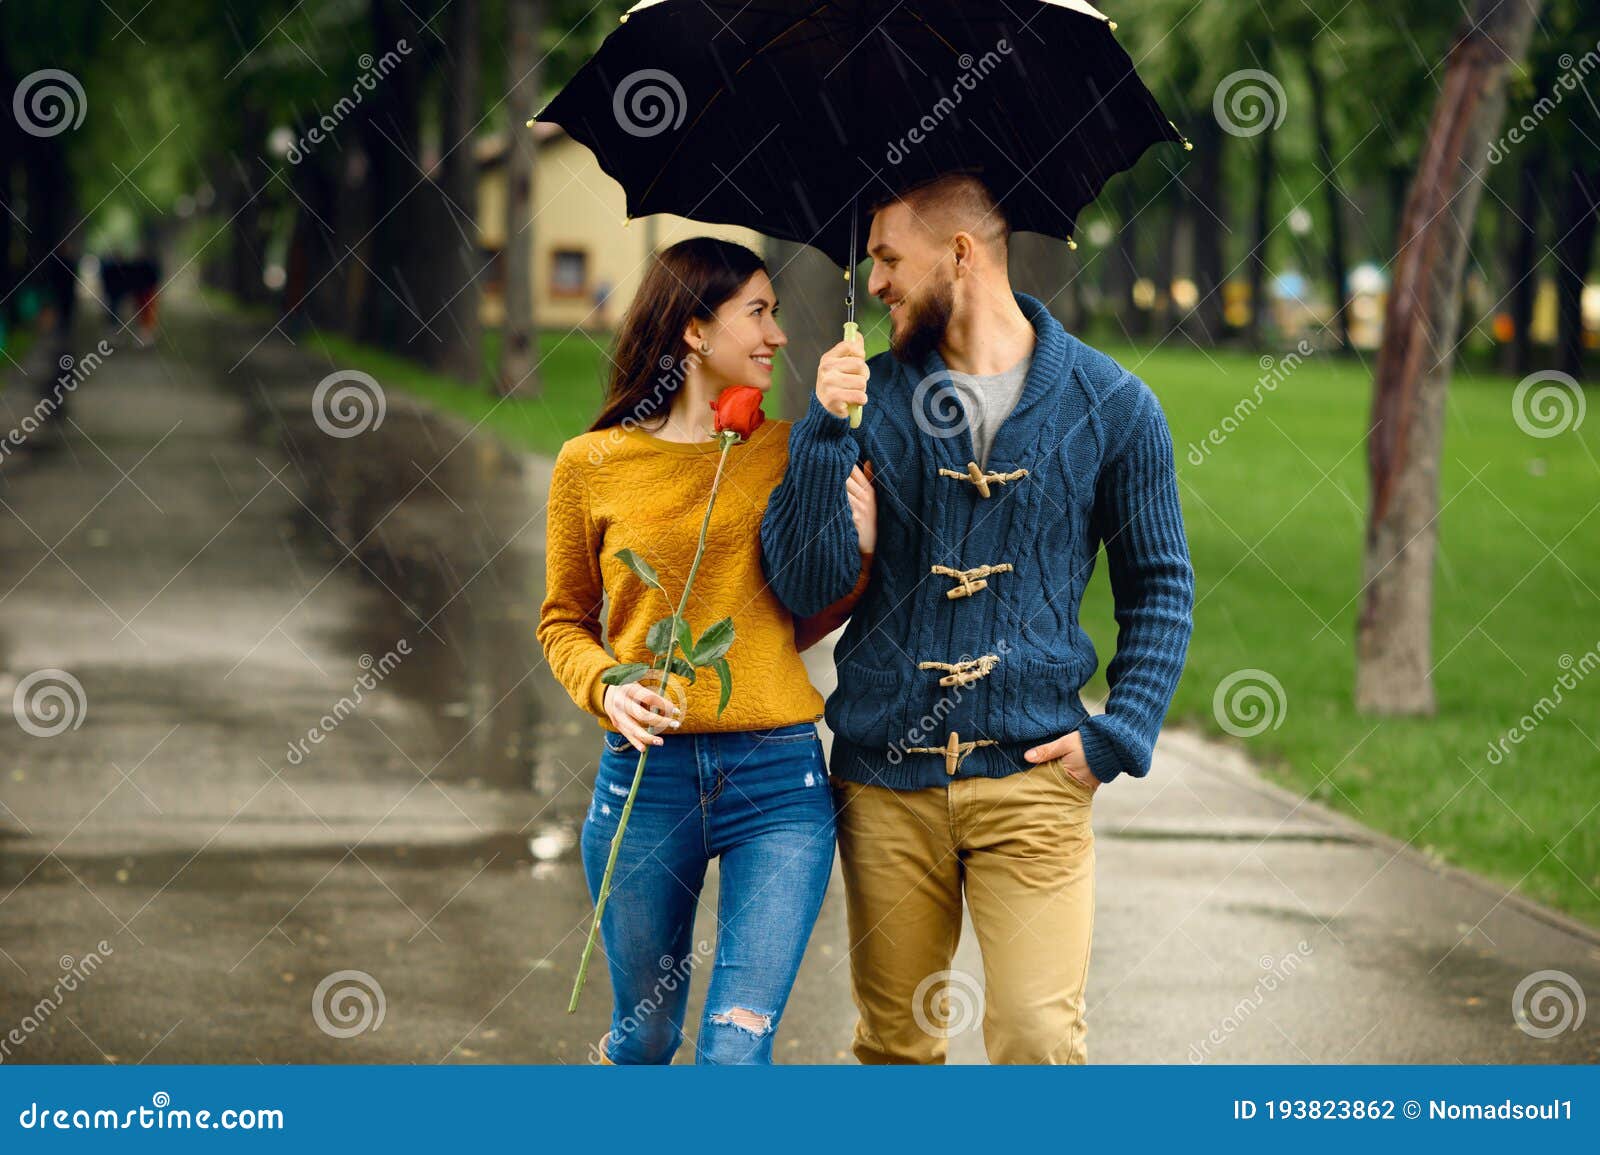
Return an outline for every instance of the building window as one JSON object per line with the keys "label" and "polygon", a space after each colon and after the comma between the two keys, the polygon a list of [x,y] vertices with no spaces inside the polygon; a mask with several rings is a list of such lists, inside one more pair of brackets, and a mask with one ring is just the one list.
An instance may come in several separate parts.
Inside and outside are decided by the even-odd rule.
{"label": "building window", "polygon": [[559,248],[552,253],[552,261],[550,291],[553,296],[580,297],[587,294],[589,276],[587,251]]}

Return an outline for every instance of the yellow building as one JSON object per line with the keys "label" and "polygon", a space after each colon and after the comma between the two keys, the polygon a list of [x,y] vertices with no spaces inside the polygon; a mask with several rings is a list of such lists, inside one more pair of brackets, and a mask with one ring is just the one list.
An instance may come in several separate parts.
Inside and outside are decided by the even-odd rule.
{"label": "yellow building", "polygon": [[[693,235],[714,235],[763,251],[764,237],[749,229],[704,224],[665,214],[636,219],[625,227],[625,198],[621,187],[603,172],[591,153],[554,124],[537,123],[533,128],[539,149],[534,185],[532,244],[535,317],[542,328],[608,330],[617,323],[634,295],[651,252]],[[478,211],[480,245],[487,263],[480,315],[485,325],[500,326],[504,317],[504,250],[506,242],[507,141],[503,134],[478,140],[474,151],[479,166]]]}

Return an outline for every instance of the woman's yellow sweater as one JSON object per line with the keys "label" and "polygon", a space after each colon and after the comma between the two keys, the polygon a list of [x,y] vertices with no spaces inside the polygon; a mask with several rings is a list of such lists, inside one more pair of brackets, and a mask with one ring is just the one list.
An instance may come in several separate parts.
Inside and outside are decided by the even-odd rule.
{"label": "woman's yellow sweater", "polygon": [[[602,673],[615,664],[653,660],[645,639],[650,625],[675,610],[688,576],[720,452],[717,442],[679,443],[621,427],[586,433],[564,443],[551,479],[547,534],[547,589],[537,634],[554,675],[577,703],[613,729],[604,711]],[[719,682],[708,669],[689,687],[677,676],[671,682],[684,689],[681,733],[753,730],[822,719],[823,699],[810,682],[798,651],[841,624],[864,592],[871,558],[864,554],[861,578],[850,595],[815,618],[796,620],[768,587],[763,573],[759,532],[767,502],[787,466],[790,422],[767,420],[746,441],[730,448],[707,536],[707,546],[685,613],[696,637],[723,616],[733,618],[736,639],[727,655],[734,685],[727,709],[718,718]],[[667,594],[648,586],[614,556],[627,547],[655,568]],[[602,593],[608,601],[604,634],[612,653],[601,643]]]}

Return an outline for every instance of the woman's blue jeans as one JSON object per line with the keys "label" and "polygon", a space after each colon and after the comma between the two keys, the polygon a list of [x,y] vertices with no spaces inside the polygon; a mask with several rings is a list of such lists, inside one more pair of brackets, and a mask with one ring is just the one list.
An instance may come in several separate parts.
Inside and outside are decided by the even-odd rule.
{"label": "woman's blue jeans", "polygon": [[[834,808],[822,746],[813,722],[761,730],[729,733],[664,734],[664,745],[652,747],[618,858],[601,930],[614,996],[612,1027],[605,1041],[606,1056],[616,1064],[669,1064],[682,1042],[690,972],[706,960],[711,947],[693,942],[694,919],[709,861],[720,857],[717,944],[705,1011],[696,1043],[696,1062],[711,1064],[771,1063],[773,1039],[829,883],[835,848]],[[639,755],[620,735],[606,732],[592,803],[582,831],[582,854],[591,897],[596,898]]]}

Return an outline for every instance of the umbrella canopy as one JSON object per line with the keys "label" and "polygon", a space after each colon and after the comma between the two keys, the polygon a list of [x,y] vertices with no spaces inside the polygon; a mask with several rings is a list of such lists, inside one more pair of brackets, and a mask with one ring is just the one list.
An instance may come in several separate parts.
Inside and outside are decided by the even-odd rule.
{"label": "umbrella canopy", "polygon": [[1097,196],[1109,177],[1130,167],[1152,143],[1182,141],[1115,39],[1115,25],[1082,0],[907,0],[891,5],[879,0],[648,0],[633,7],[590,60],[540,114],[586,146],[626,191],[629,217],[660,213],[737,226],[817,247],[841,267],[851,268],[865,256],[863,218],[870,205],[943,173],[971,170],[984,179],[1014,227],[1070,240],[1078,213]]}

